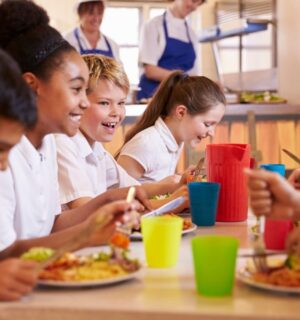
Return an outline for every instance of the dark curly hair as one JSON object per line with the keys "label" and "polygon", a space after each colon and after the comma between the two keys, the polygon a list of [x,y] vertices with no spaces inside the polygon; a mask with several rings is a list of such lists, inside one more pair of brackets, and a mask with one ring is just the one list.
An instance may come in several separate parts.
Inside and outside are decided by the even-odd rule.
{"label": "dark curly hair", "polygon": [[20,70],[17,64],[10,56],[0,49],[0,117],[10,119],[19,122],[26,128],[32,128],[35,124],[37,120],[37,112],[34,95],[32,91],[23,78]]}
{"label": "dark curly hair", "polygon": [[75,50],[69,43],[64,40],[60,33],[49,25],[49,18],[45,10],[41,7],[30,1],[24,0],[4,0],[0,5],[0,47],[9,53],[18,63],[22,72],[31,72],[41,78],[47,79],[55,68],[60,67],[63,62],[63,55],[68,52]]}

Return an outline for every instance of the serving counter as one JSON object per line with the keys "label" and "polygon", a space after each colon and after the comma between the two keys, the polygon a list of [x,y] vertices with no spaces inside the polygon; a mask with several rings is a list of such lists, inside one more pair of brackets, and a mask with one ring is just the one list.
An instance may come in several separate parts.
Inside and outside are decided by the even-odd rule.
{"label": "serving counter", "polygon": [[[293,320],[300,318],[299,307],[299,296],[280,295],[265,291],[253,289],[237,281],[235,285],[233,295],[221,298],[209,298],[198,295],[195,290],[194,279],[190,241],[193,236],[207,234],[229,234],[240,238],[240,245],[243,249],[248,246],[248,227],[246,223],[239,223],[235,224],[219,224],[212,228],[199,228],[194,232],[183,237],[181,247],[179,265],[171,269],[149,269],[144,267],[136,279],[118,285],[86,289],[36,289],[33,293],[26,297],[21,302],[11,303],[0,303],[0,320],[81,320],[85,319],[94,320],[106,319],[119,320],[153,320],[157,319],[172,320],[192,320],[196,319],[221,320],[237,319],[250,320],[282,319]],[[132,247],[132,255],[144,260],[144,254],[141,242],[133,242]]]}
{"label": "serving counter", "polygon": [[[230,104],[226,106],[226,111],[221,123],[216,128],[214,139],[206,139],[201,142],[196,151],[203,152],[207,143],[249,143],[249,139],[247,115],[247,111],[254,111],[256,122],[256,131],[257,149],[261,151],[262,155],[261,163],[285,163],[288,169],[296,168],[297,164],[283,153],[280,149],[285,148],[295,153],[300,155],[300,105],[278,104]],[[119,130],[111,143],[107,145],[108,150],[114,154],[122,144],[125,133],[136,120],[146,109],[147,105],[126,105],[126,117],[124,121],[122,129]],[[185,168],[188,164],[195,162],[190,152],[181,159],[181,169]]]}

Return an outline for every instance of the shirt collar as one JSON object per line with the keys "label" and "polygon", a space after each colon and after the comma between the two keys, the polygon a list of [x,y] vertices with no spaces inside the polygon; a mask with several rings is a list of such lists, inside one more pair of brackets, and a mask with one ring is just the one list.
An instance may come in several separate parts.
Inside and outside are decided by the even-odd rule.
{"label": "shirt collar", "polygon": [[[82,30],[80,26],[76,29],[78,30],[78,35],[80,39],[81,43],[82,41],[84,42],[84,46],[88,49],[92,49],[92,48],[90,44]],[[101,32],[100,35],[100,36],[97,42],[96,48],[97,47],[99,47],[101,43],[101,40],[103,36]]]}
{"label": "shirt collar", "polygon": [[48,135],[43,138],[41,147],[38,149],[36,149],[25,135],[21,138],[21,140],[18,146],[18,147],[20,151],[24,156],[27,162],[32,169],[38,167],[42,161],[44,161],[46,158],[47,145],[46,141],[48,140]]}
{"label": "shirt collar", "polygon": [[184,24],[187,20],[186,18],[182,19],[175,17],[174,16],[169,8],[168,10],[167,8],[166,13],[166,18],[170,20],[175,24],[180,25]]}
{"label": "shirt collar", "polygon": [[178,144],[175,139],[169,128],[167,126],[161,117],[159,117],[156,121],[154,125],[154,126],[158,132],[161,137],[167,148],[170,152],[176,152],[180,149],[181,145],[178,145]]}
{"label": "shirt collar", "polygon": [[79,153],[81,157],[88,160],[88,161],[97,162],[105,157],[106,153],[105,149],[104,148],[101,143],[97,142],[95,142],[93,146],[90,145],[85,137],[81,131],[79,131],[73,139],[74,139],[76,144],[80,146]]}

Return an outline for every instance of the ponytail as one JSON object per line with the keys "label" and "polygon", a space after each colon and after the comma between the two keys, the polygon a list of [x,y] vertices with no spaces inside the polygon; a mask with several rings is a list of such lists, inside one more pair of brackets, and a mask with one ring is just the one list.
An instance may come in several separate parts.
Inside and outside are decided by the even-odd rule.
{"label": "ponytail", "polygon": [[[156,121],[159,117],[165,118],[171,114],[171,111],[179,105],[183,105],[187,108],[187,112],[191,115],[204,114],[219,104],[226,105],[226,100],[223,92],[217,83],[203,76],[189,76],[180,71],[175,71],[170,74],[170,76],[162,82],[141,118],[138,121],[128,132],[125,136],[124,143],[125,144],[137,134],[143,130],[154,125]],[[119,151],[115,157],[117,158],[120,153]]]}
{"label": "ponytail", "polygon": [[179,82],[186,77],[184,73],[180,71],[176,71],[171,74],[168,78],[162,81],[156,92],[142,116],[138,121],[127,133],[124,140],[124,144],[130,140],[138,133],[154,125],[156,121],[159,117],[165,118],[171,112],[172,106],[170,103],[171,99],[174,89]]}

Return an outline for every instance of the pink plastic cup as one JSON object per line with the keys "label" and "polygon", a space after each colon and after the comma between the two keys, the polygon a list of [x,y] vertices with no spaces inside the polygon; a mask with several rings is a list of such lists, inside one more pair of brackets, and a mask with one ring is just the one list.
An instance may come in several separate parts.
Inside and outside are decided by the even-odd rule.
{"label": "pink plastic cup", "polygon": [[287,237],[289,233],[293,228],[293,222],[289,220],[277,220],[269,219],[270,218],[266,219],[265,226],[264,237],[266,248],[272,250],[284,250]]}

